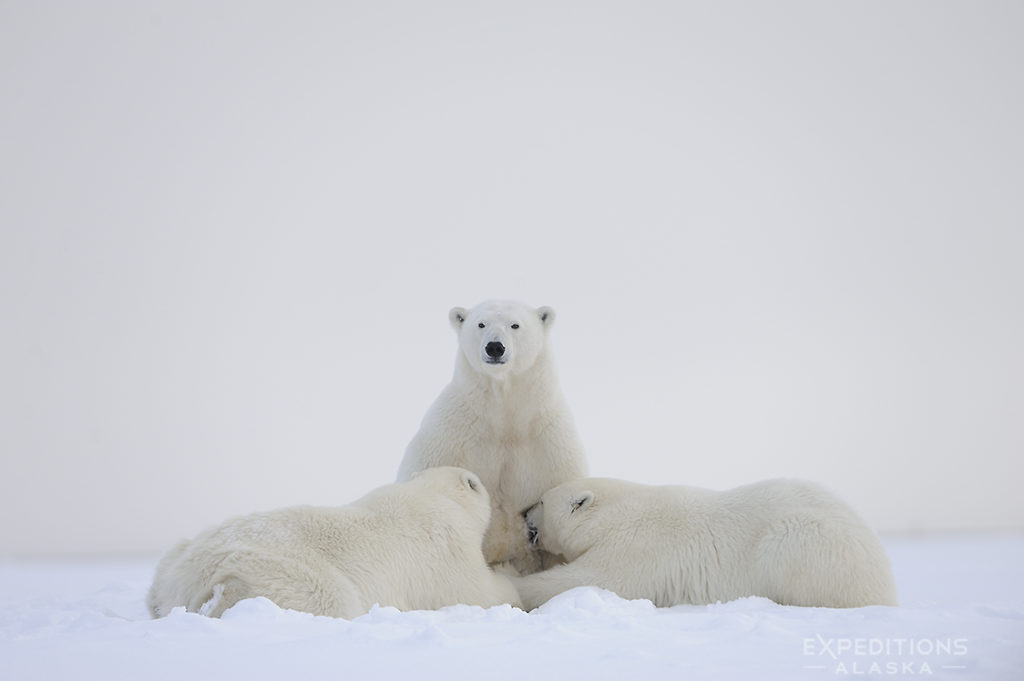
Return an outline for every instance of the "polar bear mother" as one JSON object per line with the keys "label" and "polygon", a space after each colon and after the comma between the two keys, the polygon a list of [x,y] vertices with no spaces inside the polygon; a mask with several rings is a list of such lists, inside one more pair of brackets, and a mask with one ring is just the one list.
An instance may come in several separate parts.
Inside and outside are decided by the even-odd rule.
{"label": "polar bear mother", "polygon": [[414,472],[436,466],[457,466],[471,470],[479,476],[491,494],[492,516],[482,547],[489,563],[509,562],[520,571],[531,572],[540,567],[541,555],[526,542],[524,511],[539,501],[545,491],[565,481],[586,476],[585,454],[558,383],[547,338],[556,314],[550,307],[533,308],[513,301],[487,301],[468,310],[457,306],[450,311],[449,320],[459,337],[453,379],[429,408],[399,467],[398,481],[409,479]]}

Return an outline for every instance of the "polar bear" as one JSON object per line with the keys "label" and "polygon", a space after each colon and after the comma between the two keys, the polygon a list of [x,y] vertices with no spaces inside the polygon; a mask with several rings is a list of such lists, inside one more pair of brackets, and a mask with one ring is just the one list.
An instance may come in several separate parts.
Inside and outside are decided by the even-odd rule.
{"label": "polar bear", "polygon": [[507,576],[494,573],[485,562],[480,547],[490,514],[489,495],[477,475],[463,469],[444,467],[422,472],[408,482],[383,486],[347,506],[331,508],[300,506],[235,518],[171,549],[159,562],[147,602],[154,618],[168,614],[175,606],[216,617],[241,599],[263,596],[284,608],[349,619],[365,613],[375,604],[406,610],[433,609],[458,603],[485,606],[507,603],[519,606],[518,596]]}
{"label": "polar bear", "polygon": [[842,501],[815,484],[793,480],[771,480],[721,492],[686,486],[649,486],[617,480],[595,478],[565,483],[545,493],[540,503],[526,514],[530,541],[564,557],[570,562],[530,576],[512,578],[527,610],[535,608],[557,594],[576,586],[590,585],[608,589],[627,599],[648,599],[656,605],[705,604],[758,595],[786,605],[841,607],[896,604],[897,597],[891,569],[883,546],[872,530]]}
{"label": "polar bear", "polygon": [[398,473],[398,480],[407,480],[414,472],[435,466],[459,466],[476,472],[491,493],[492,517],[484,542],[484,555],[490,563],[509,563],[524,574],[539,569],[544,557],[526,543],[523,513],[539,500],[544,491],[563,482],[587,475],[584,451],[558,383],[547,338],[556,314],[550,307],[534,308],[512,301],[488,301],[468,310],[457,306],[450,311],[449,320],[459,337],[453,379],[431,406],[406,451]]}

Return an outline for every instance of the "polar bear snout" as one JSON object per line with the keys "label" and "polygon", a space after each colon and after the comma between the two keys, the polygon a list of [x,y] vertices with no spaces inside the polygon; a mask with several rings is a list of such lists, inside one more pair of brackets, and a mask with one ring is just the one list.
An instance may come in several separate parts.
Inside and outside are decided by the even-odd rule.
{"label": "polar bear snout", "polygon": [[502,364],[506,362],[505,354],[506,352],[506,348],[504,344],[499,341],[490,341],[484,346],[485,356],[484,361],[493,364]]}
{"label": "polar bear snout", "polygon": [[539,531],[537,527],[528,520],[526,521],[527,539],[529,544],[534,547],[537,547],[539,543]]}
{"label": "polar bear snout", "polygon": [[534,526],[527,523],[527,538],[530,545],[534,547],[538,546],[539,542],[539,533],[538,529]]}
{"label": "polar bear snout", "polygon": [[539,544],[539,524],[541,521],[541,514],[543,510],[543,503],[539,502],[522,512],[527,532],[527,539],[530,545],[537,548]]}

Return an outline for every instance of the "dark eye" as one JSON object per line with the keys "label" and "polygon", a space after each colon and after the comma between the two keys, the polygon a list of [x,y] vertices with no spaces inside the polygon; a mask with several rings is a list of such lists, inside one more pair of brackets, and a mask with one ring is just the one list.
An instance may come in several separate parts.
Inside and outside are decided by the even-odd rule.
{"label": "dark eye", "polygon": [[478,327],[482,329],[485,328],[485,324],[481,322],[478,325]]}
{"label": "dark eye", "polygon": [[517,323],[513,323],[511,326],[511,328],[515,330],[520,328],[520,325]]}

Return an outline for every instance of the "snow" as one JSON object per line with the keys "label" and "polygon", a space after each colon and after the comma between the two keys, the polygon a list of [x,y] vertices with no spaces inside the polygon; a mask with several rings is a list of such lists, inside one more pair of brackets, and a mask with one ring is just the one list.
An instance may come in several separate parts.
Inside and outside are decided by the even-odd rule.
{"label": "snow", "polygon": [[1024,679],[1024,534],[891,536],[885,539],[900,589],[902,606],[841,610],[783,607],[761,598],[746,598],[723,604],[656,609],[648,601],[626,601],[607,591],[586,587],[566,592],[529,614],[508,606],[485,609],[467,606],[403,613],[384,606],[350,622],[279,609],[266,599],[243,600],[218,620],[178,611],[161,620],[149,619],[143,601],[156,558],[82,561],[20,560],[0,563],[0,681],[73,678],[77,680],[214,678],[265,679],[409,678],[422,679],[507,679],[581,677],[587,679],[829,679],[839,677],[881,678]]}

